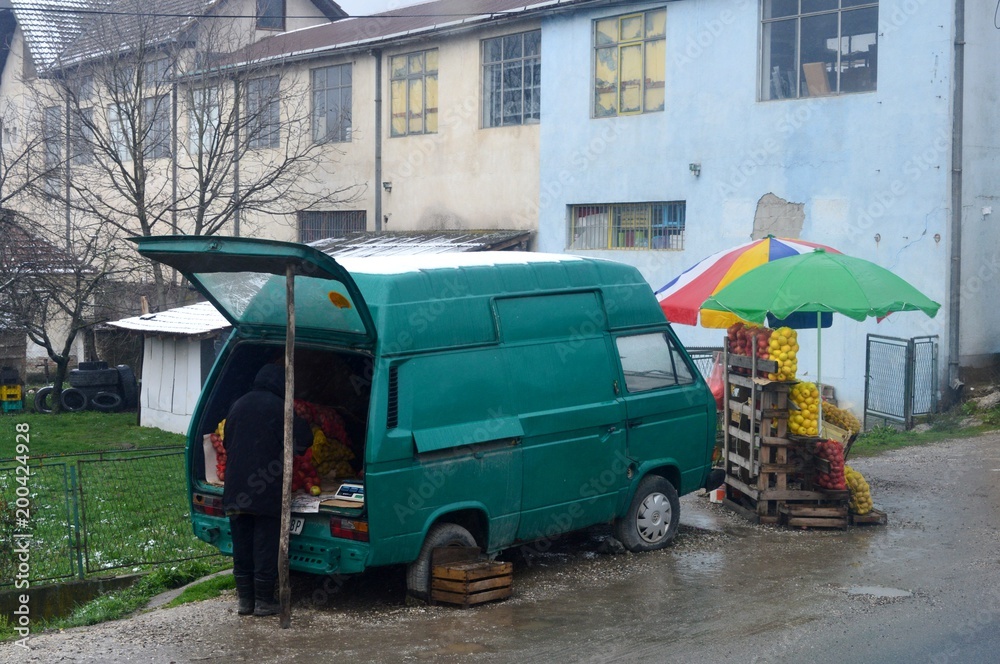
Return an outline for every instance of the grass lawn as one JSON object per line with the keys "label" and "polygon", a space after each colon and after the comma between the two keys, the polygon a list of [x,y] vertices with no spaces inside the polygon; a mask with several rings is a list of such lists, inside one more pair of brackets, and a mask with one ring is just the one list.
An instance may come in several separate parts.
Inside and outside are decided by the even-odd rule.
{"label": "grass lawn", "polygon": [[108,413],[89,411],[70,413],[47,414],[24,411],[0,415],[0,459],[12,458],[16,424],[28,424],[30,429],[30,452],[33,457],[62,454],[175,445],[184,446],[186,436],[148,427],[137,426],[136,412]]}

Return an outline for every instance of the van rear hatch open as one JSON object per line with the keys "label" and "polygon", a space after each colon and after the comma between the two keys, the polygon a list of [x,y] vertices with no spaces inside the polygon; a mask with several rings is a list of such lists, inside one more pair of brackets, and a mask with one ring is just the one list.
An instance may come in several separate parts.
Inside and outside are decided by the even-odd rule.
{"label": "van rear hatch open", "polygon": [[347,271],[330,256],[310,247],[299,244],[257,239],[190,236],[134,237],[141,255],[177,269],[220,310],[241,334],[260,337],[284,337],[287,322],[286,269],[291,266],[295,276],[296,335],[305,339],[331,341],[355,348],[374,348],[376,335],[370,312],[356,284]]}

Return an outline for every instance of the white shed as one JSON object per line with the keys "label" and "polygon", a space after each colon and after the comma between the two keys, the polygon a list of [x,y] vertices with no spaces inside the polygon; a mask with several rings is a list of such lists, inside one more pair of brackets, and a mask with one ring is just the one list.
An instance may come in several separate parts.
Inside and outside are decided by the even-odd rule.
{"label": "white shed", "polygon": [[216,355],[217,340],[231,329],[229,323],[209,301],[192,305],[115,321],[108,324],[119,328],[141,333],[144,339],[140,397],[140,425],[159,428],[178,433],[186,433],[200,393]]}

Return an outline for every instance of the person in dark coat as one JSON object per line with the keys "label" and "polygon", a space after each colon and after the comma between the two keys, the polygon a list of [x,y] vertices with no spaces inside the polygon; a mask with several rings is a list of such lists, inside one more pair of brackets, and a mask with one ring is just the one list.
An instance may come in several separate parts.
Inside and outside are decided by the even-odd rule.
{"label": "person in dark coat", "polygon": [[[274,597],[274,588],[277,577],[282,495],[285,381],[283,367],[268,363],[259,370],[253,384],[253,389],[235,402],[226,417],[223,442],[226,450],[227,464],[223,495],[223,507],[229,518],[233,545],[233,571],[239,598],[239,615],[275,615],[280,607]],[[294,441],[296,455],[311,444],[311,430],[306,420],[295,418]]]}

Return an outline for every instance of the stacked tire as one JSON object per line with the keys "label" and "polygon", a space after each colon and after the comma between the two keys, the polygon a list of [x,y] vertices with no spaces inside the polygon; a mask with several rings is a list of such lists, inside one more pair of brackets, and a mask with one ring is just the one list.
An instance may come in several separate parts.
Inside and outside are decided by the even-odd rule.
{"label": "stacked tire", "polygon": [[[82,411],[87,409],[103,412],[115,412],[125,409],[135,409],[138,405],[138,384],[134,373],[128,365],[120,365],[110,369],[106,362],[81,362],[78,368],[70,371],[68,377],[69,386],[62,390],[60,402],[63,410],[70,412]],[[48,386],[36,391],[34,402],[36,412],[52,412],[51,395],[54,387]]]}

